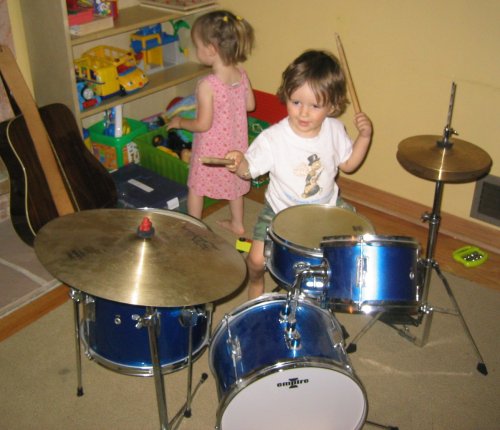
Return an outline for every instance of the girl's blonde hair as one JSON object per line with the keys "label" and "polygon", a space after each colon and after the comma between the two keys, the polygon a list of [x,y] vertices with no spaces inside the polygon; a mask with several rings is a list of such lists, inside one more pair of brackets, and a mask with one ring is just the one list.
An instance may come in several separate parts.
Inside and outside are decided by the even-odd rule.
{"label": "girl's blonde hair", "polygon": [[225,65],[232,65],[246,61],[252,50],[255,44],[253,27],[244,19],[228,11],[222,10],[208,13],[197,18],[194,23],[191,32],[192,36],[196,36],[205,46],[213,45],[216,49]]}
{"label": "girl's blonde hair", "polygon": [[333,108],[332,116],[338,116],[344,111],[348,103],[345,76],[338,59],[332,54],[326,51],[308,50],[295,59],[286,69],[282,75],[282,82],[277,94],[281,101],[284,103],[289,100],[294,91],[306,83],[310,85],[319,103],[323,105],[330,104]]}

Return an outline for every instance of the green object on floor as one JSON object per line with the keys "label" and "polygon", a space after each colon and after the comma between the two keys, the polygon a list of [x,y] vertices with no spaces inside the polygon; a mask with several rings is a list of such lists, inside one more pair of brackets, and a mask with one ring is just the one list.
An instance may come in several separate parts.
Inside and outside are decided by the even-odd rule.
{"label": "green object on floor", "polygon": [[488,254],[484,251],[477,247],[469,245],[457,249],[453,253],[453,258],[458,262],[462,264],[467,267],[476,267],[484,263],[488,258]]}

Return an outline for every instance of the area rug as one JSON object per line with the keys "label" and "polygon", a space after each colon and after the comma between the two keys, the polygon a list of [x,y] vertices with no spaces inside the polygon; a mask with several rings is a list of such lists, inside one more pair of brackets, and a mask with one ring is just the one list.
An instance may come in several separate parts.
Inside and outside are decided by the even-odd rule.
{"label": "area rug", "polygon": [[10,219],[0,222],[0,318],[4,317],[10,313],[32,301],[51,290],[60,285],[60,282],[54,279],[39,262],[36,256],[33,248],[27,245],[19,238],[14,229]]}
{"label": "area rug", "polygon": [[[445,273],[489,372],[486,376],[476,370],[478,358],[457,317],[435,311],[428,341],[422,348],[408,341],[386,324],[377,321],[357,342],[357,351],[348,355],[355,379],[363,386],[368,407],[367,416],[368,421],[405,430],[429,429],[438,430],[497,430],[500,419],[499,399],[500,395],[500,339],[498,335],[500,296],[497,292]],[[0,404],[0,428],[26,430],[35,428],[55,430],[104,429],[159,429],[160,424],[153,378],[130,376],[111,371],[84,357],[82,367],[84,396],[76,396],[77,378],[72,302],[69,301],[28,327],[0,343],[0,375],[3,395]],[[205,372],[209,377],[199,388],[192,402],[192,417],[182,419],[180,430],[214,429],[219,403],[217,393],[219,386],[210,370],[211,344],[199,357],[193,367],[193,388]],[[168,415],[171,419],[186,400],[187,370],[183,369],[165,376]],[[212,330],[220,326],[225,316],[246,303],[246,291],[241,287],[229,298],[216,304],[212,319]],[[371,320],[369,316],[336,312],[334,317],[350,336],[344,340],[347,344]],[[429,301],[435,308],[452,308],[448,294],[437,276],[432,276]],[[222,208],[204,220],[218,234],[232,244],[236,238],[218,227],[216,221],[228,217],[227,208]],[[257,203],[246,201],[246,229],[250,231],[260,207]],[[342,387],[333,384],[328,392],[318,393],[322,401],[325,396],[333,398],[343,397]],[[300,417],[301,406],[300,402],[275,413]],[[257,415],[264,409],[263,399],[250,397]],[[270,293],[276,286],[267,275],[266,290]],[[370,429],[379,428],[367,422],[363,428]],[[410,329],[420,335],[421,326]],[[275,296],[267,296],[270,304]],[[240,336],[253,336],[248,332]],[[255,348],[264,347],[256,343]]]}

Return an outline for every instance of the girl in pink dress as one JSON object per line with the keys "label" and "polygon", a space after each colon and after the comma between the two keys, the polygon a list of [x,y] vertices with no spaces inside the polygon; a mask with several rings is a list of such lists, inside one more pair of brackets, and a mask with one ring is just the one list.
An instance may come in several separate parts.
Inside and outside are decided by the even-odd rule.
{"label": "girl in pink dress", "polygon": [[204,195],[211,198],[229,200],[231,219],[217,222],[223,227],[240,236],[244,234],[243,217],[243,196],[250,190],[250,183],[229,172],[224,166],[208,165],[201,164],[200,157],[223,158],[229,150],[237,148],[244,153],[248,146],[247,112],[255,109],[255,101],[251,85],[245,71],[238,65],[246,60],[253,47],[254,41],[253,27],[245,20],[227,11],[214,11],[199,17],[192,26],[191,34],[198,59],[201,63],[212,67],[212,73],[198,82],[196,90],[196,119],[188,119],[177,116],[171,119],[167,129],[178,128],[194,132],[188,184],[188,214],[201,219]]}

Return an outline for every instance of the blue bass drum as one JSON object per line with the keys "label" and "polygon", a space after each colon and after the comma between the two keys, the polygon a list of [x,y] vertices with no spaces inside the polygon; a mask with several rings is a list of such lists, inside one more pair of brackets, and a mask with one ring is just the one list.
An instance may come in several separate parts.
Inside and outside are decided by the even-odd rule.
{"label": "blue bass drum", "polygon": [[[290,207],[278,213],[272,221],[268,229],[268,237],[265,244],[266,267],[275,280],[284,287],[289,287],[293,285],[298,270],[312,266],[320,266],[323,262],[323,251],[320,245],[323,238],[327,236],[339,236],[350,235],[357,236],[367,233],[374,233],[374,228],[368,219],[350,210],[339,207],[325,205],[311,204]],[[302,291],[307,297],[318,298],[323,292],[324,284],[310,280],[302,285]]]}
{"label": "blue bass drum", "polygon": [[[264,430],[271,429],[302,430],[308,428],[320,430],[360,429],[366,420],[367,404],[364,389],[354,374],[343,346],[342,329],[331,313],[305,298],[299,297],[291,302],[295,309],[294,318],[285,319],[287,300],[285,295],[273,293],[265,295],[246,303],[225,316],[214,332],[209,351],[209,365],[216,380],[219,399],[216,428],[222,430]],[[294,326],[293,341],[289,335],[290,323]]]}
{"label": "blue bass drum", "polygon": [[325,238],[321,245],[330,269],[330,284],[328,290],[328,303],[331,310],[338,311],[371,313],[372,312],[403,312],[407,314],[414,314],[418,312],[421,299],[419,268],[419,243],[411,237],[396,236],[365,235],[357,237],[346,236]]}
{"label": "blue bass drum", "polygon": [[[109,369],[125,374],[135,376],[153,376],[153,368],[149,343],[148,329],[140,324],[140,318],[145,315],[146,307],[124,304],[90,296],[86,296],[84,303],[84,318],[81,329],[82,339],[86,347],[87,355],[101,365]],[[211,325],[212,305],[205,305],[196,307],[176,308],[155,308],[159,315],[158,351],[162,374],[173,372],[187,366],[188,362],[189,340],[190,325],[192,329],[192,356],[193,362],[201,355],[208,343]]]}

